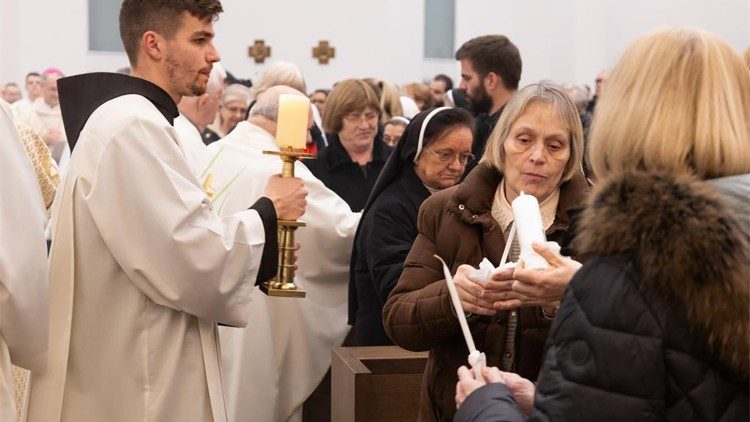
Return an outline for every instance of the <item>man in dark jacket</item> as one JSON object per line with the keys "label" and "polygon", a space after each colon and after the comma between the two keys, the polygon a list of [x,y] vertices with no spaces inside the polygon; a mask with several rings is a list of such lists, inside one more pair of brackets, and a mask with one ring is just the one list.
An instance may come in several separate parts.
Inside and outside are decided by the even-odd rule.
{"label": "man in dark jacket", "polygon": [[457,51],[455,57],[461,63],[461,81],[459,87],[465,90],[477,117],[472,152],[475,158],[467,167],[465,174],[469,173],[476,165],[483,155],[487,140],[499,118],[505,105],[513,96],[518,89],[522,68],[521,57],[518,48],[504,35],[487,35],[472,39],[463,44]]}

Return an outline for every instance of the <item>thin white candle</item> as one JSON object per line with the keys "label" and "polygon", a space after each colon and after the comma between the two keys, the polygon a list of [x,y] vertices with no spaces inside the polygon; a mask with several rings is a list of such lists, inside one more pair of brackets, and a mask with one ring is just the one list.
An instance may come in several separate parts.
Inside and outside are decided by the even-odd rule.
{"label": "thin white candle", "polygon": [[520,254],[519,259],[523,260],[526,268],[533,269],[540,269],[549,268],[549,263],[532,249],[532,242],[545,243],[547,239],[544,231],[539,204],[536,198],[532,195],[527,195],[522,192],[512,203],[512,207],[514,215],[514,223],[519,242],[520,250]]}
{"label": "thin white candle", "polygon": [[283,94],[279,96],[279,102],[277,124],[277,132],[276,136],[279,147],[284,148],[303,149],[306,147],[307,135],[310,112],[310,100],[305,96],[290,94]]}
{"label": "thin white candle", "polygon": [[481,380],[481,371],[486,365],[486,355],[477,350],[461,305],[452,275],[444,260],[437,255],[434,255],[442,264],[444,275],[451,299],[452,304],[468,348],[470,352],[467,359],[468,362],[474,371],[474,377]]}
{"label": "thin white candle", "polygon": [[464,336],[467,345],[470,353],[476,352],[477,350],[470,331],[468,325],[455,285],[455,283],[452,277],[449,269],[443,259],[436,255],[433,255],[442,262],[443,270],[453,306]]}

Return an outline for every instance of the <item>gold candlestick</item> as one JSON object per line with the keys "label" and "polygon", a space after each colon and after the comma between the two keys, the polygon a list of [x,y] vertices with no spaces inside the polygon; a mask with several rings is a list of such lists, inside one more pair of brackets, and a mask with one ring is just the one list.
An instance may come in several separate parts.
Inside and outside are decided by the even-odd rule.
{"label": "gold candlestick", "polygon": [[[304,227],[306,223],[296,220],[278,220],[278,265],[276,277],[261,284],[260,289],[269,296],[302,298],[306,296],[305,292],[298,287],[294,282],[295,271],[294,264],[294,232],[300,227]],[[313,158],[317,155],[286,147],[278,151],[264,151],[264,154],[279,155],[282,161],[282,177],[294,177],[294,163],[300,158]]]}

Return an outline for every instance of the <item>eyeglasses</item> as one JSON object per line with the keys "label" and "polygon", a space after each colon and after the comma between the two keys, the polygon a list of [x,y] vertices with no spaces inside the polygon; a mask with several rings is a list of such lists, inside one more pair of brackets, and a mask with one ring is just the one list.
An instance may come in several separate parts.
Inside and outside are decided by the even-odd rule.
{"label": "eyeglasses", "polygon": [[436,156],[441,163],[446,164],[451,163],[458,157],[459,162],[462,166],[467,164],[475,158],[474,154],[468,153],[458,153],[454,151],[450,150],[446,150],[434,151],[426,147],[425,151],[428,151]]}
{"label": "eyeglasses", "polygon": [[231,113],[234,114],[241,114],[243,115],[247,113],[247,108],[239,107],[232,107],[222,106]]}
{"label": "eyeglasses", "polygon": [[344,120],[351,123],[358,123],[364,119],[366,123],[376,122],[378,118],[378,113],[374,112],[366,112],[362,111],[364,112],[356,113],[357,112],[350,113],[344,116]]}

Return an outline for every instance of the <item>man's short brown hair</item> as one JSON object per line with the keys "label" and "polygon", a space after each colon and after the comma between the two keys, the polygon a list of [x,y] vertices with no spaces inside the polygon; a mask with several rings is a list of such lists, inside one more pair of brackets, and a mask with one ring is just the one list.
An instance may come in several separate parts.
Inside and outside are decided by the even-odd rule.
{"label": "man's short brown hair", "polygon": [[154,31],[169,39],[175,35],[182,23],[182,12],[187,12],[191,15],[202,20],[208,18],[215,20],[223,10],[220,0],[124,0],[121,7],[119,18],[120,35],[131,65],[136,65],[137,56],[140,40],[144,33],[148,31]]}
{"label": "man's short brown hair", "polygon": [[469,40],[458,49],[455,56],[456,60],[467,59],[471,61],[472,66],[482,79],[491,72],[500,76],[506,88],[512,90],[518,89],[522,68],[522,63],[519,49],[504,35],[485,35]]}

